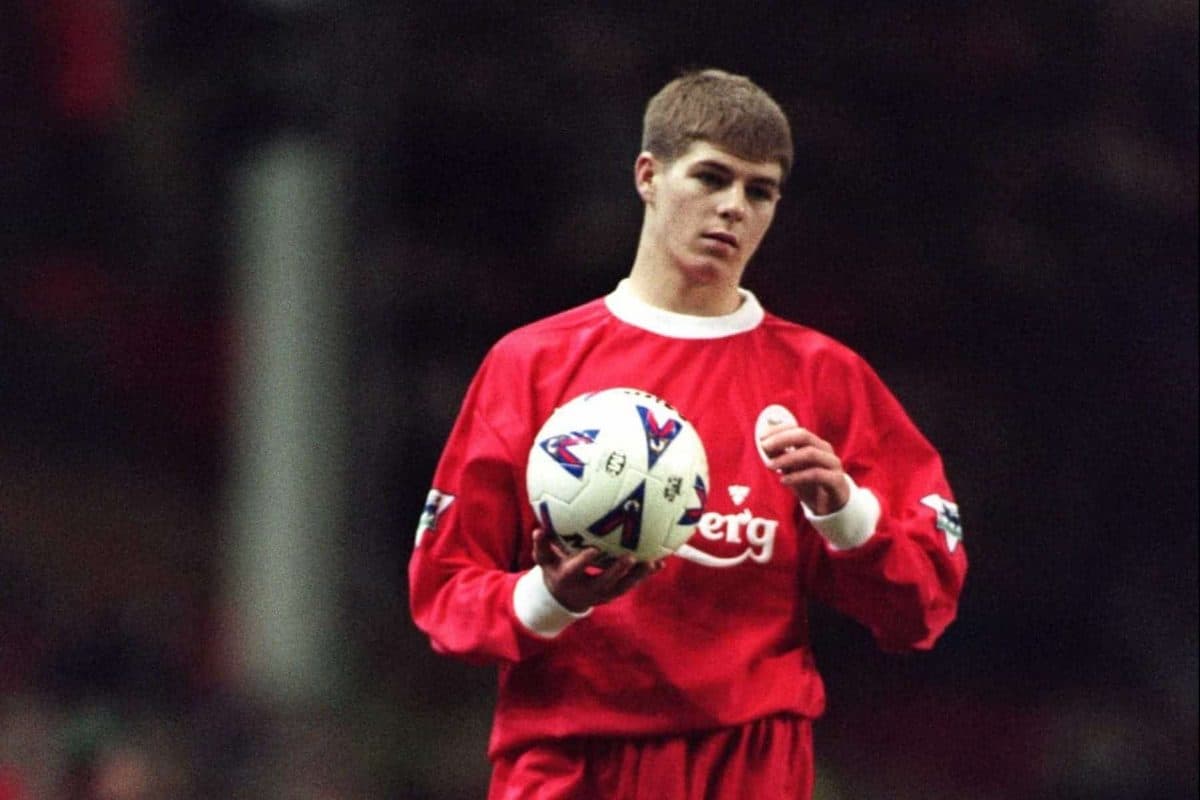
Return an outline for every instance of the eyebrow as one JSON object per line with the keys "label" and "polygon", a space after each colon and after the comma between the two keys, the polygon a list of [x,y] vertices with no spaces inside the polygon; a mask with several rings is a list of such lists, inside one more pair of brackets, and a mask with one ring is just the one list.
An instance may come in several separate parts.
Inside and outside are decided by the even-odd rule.
{"label": "eyebrow", "polygon": [[[695,163],[694,167],[703,167],[717,170],[729,176],[735,175],[737,171],[722,162],[710,159],[706,159]],[[765,176],[751,174],[747,182],[759,185],[764,185],[778,191],[781,185],[779,181],[773,178]]]}

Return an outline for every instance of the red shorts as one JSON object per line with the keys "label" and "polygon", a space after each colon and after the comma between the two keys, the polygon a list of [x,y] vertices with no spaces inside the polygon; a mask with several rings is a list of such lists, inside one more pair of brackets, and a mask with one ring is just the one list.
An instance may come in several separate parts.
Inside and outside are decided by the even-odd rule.
{"label": "red shorts", "polygon": [[659,737],[639,739],[578,738],[538,744],[516,754],[498,756],[494,762],[488,800],[745,800],[810,800],[813,789],[813,759],[811,721],[791,715],[778,715],[736,727],[680,737]]}

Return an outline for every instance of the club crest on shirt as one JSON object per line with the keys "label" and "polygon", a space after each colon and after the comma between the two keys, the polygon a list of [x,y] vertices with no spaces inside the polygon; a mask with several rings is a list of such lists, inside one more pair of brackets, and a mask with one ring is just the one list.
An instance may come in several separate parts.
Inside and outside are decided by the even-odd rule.
{"label": "club crest on shirt", "polygon": [[431,489],[427,496],[418,524],[416,534],[416,546],[420,545],[425,534],[435,531],[440,517],[455,500],[455,496],[443,493],[436,489]]}
{"label": "club crest on shirt", "polygon": [[648,467],[653,467],[656,462],[669,445],[683,429],[678,419],[671,417],[660,423],[649,408],[642,406],[637,406],[645,433],[648,449]]}
{"label": "club crest on shirt", "polygon": [[957,504],[946,499],[937,494],[930,494],[920,500],[922,504],[934,510],[936,515],[935,522],[935,527],[944,534],[948,550],[953,553],[962,539],[963,531]]}

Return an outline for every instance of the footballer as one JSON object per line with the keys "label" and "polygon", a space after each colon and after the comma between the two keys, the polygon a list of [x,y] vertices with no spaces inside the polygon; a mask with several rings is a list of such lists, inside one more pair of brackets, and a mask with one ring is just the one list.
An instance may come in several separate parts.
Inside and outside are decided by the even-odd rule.
{"label": "footballer", "polygon": [[[409,567],[411,613],[438,653],[498,667],[498,696],[488,750],[492,768],[489,800],[624,798],[805,800],[814,786],[812,724],[825,708],[825,690],[810,646],[808,605],[816,599],[864,625],[885,651],[928,650],[955,617],[967,567],[958,510],[939,455],[870,366],[844,345],[806,326],[774,316],[740,281],[771,226],[794,155],[790,125],[777,103],[749,78],[712,69],[687,73],[669,83],[650,100],[632,176],[645,213],[632,268],[608,295],[511,332],[493,346],[476,372],[437,467]],[[674,555],[658,561],[604,560],[593,547],[569,551],[541,530],[526,495],[525,472],[533,436],[554,409],[574,396],[615,386],[639,388],[673,404],[695,425],[708,456],[708,498],[690,541]]]}

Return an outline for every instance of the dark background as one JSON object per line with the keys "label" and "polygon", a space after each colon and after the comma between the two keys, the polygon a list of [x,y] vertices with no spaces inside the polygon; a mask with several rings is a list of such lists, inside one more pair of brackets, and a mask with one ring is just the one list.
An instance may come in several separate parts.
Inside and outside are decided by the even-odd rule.
{"label": "dark background", "polygon": [[[828,715],[816,725],[819,798],[1184,798],[1197,796],[1197,7],[1187,2],[839,3],[714,7],[679,4],[443,4],[9,0],[0,14],[0,798],[303,797],[457,798],[483,796],[492,672],[436,657],[408,620],[405,566],[435,461],[472,372],[490,344],[510,328],[609,291],[630,267],[642,212],[631,180],[645,99],[685,67],[716,66],[751,76],[778,99],[793,122],[798,158],[772,231],[745,280],[768,309],[834,335],[867,357],[942,452],[963,513],[971,569],[958,620],[929,655],[885,656],[856,626],[817,608],[816,651],[831,691]],[[220,656],[228,635],[220,588],[231,550],[225,518],[240,324],[235,284],[238,174],[272,141],[302,135],[337,157],[347,179],[335,199],[346,251],[334,271],[347,314],[344,412],[350,427],[348,519],[338,531],[337,626],[347,680],[300,705],[263,701],[230,676]]]}

